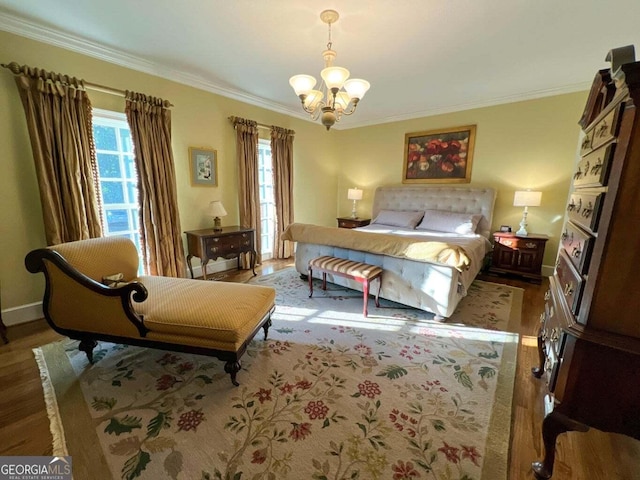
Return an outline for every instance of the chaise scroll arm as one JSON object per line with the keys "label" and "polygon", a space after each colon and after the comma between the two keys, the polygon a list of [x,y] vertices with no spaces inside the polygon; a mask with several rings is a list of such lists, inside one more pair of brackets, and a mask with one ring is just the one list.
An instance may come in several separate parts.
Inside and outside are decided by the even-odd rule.
{"label": "chaise scroll arm", "polygon": [[143,317],[133,310],[132,301],[139,302],[145,301],[149,295],[147,289],[142,283],[135,281],[129,282],[122,286],[113,288],[102,284],[85,275],[72,266],[56,251],[46,248],[30,251],[25,258],[25,265],[28,271],[32,273],[42,272],[45,276],[46,284],[43,305],[43,311],[48,322],[53,329],[65,335],[70,333],[58,327],[50,316],[48,307],[51,294],[51,282],[45,261],[49,261],[69,277],[82,286],[100,295],[108,297],[120,297],[123,310],[127,318],[137,329],[141,337],[145,337],[149,329],[143,324]]}

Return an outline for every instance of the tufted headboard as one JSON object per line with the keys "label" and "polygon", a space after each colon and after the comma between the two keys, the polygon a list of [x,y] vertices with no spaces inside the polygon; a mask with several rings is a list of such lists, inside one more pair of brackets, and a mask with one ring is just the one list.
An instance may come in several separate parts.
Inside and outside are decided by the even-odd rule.
{"label": "tufted headboard", "polygon": [[448,187],[391,186],[381,186],[375,190],[372,212],[372,218],[376,217],[381,210],[423,210],[427,209],[466,213],[481,213],[483,217],[478,224],[478,233],[490,238],[492,219],[495,200],[495,191],[490,188]]}

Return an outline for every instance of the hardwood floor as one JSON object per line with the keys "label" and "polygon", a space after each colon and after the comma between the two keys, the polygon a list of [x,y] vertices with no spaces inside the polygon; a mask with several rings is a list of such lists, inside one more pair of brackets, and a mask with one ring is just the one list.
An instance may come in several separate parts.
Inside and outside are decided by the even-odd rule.
{"label": "hardwood floor", "polygon": [[[38,370],[31,349],[62,338],[50,329],[44,320],[8,327],[9,345],[0,345],[0,455],[51,455],[51,437]],[[538,362],[535,335],[547,288],[546,281],[538,285],[515,279],[493,276],[480,276],[482,280],[507,284],[525,289],[513,405],[509,473],[508,480],[532,479],[531,462],[542,457],[541,423],[543,414],[544,381],[533,378],[529,370]],[[623,436],[603,433],[593,429],[586,433],[573,432],[561,435],[558,440],[556,461],[553,480],[640,480],[640,442]],[[251,271],[231,271],[214,274],[215,278],[227,281],[245,281],[251,277]],[[259,275],[265,275],[290,266],[291,261],[270,261],[255,269]]]}

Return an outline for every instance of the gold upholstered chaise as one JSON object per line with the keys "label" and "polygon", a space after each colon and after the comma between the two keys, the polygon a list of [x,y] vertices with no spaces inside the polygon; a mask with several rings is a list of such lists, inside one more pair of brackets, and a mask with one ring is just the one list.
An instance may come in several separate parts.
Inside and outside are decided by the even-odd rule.
{"label": "gold upholstered chaise", "polygon": [[[53,329],[62,334],[79,341],[81,349],[93,363],[92,352],[97,340],[216,356],[225,362],[225,371],[230,374],[232,382],[237,386],[236,375],[240,368],[240,359],[248,344],[262,327],[267,336],[274,308],[275,290],[269,287],[243,284],[156,276],[137,276],[139,261],[135,245],[128,239],[120,237],[105,237],[66,243],[32,251],[25,258],[26,267],[31,273],[43,272],[46,280],[43,307],[45,318]],[[123,278],[113,286],[103,284],[105,277]]]}

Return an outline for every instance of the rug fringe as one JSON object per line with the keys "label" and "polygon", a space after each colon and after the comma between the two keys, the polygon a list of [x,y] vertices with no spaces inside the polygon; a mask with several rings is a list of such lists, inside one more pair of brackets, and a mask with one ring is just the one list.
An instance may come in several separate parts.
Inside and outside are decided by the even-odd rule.
{"label": "rug fringe", "polygon": [[51,379],[42,348],[36,348],[32,350],[34,352],[35,359],[40,371],[40,376],[43,388],[45,402],[47,413],[50,423],[50,430],[53,439],[52,452],[53,456],[68,456],[68,451],[64,431],[53,384]]}

